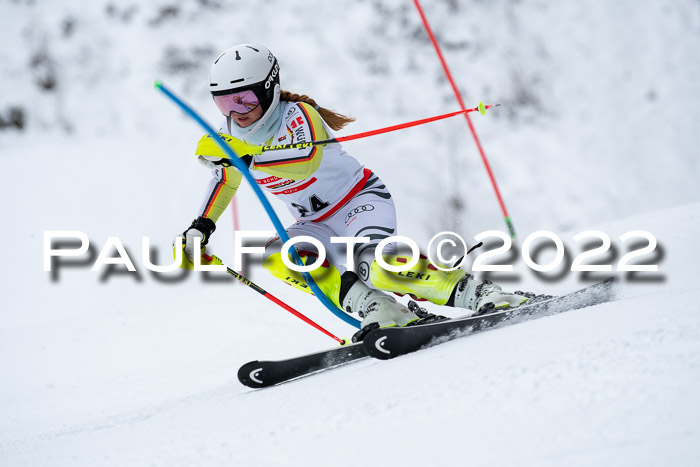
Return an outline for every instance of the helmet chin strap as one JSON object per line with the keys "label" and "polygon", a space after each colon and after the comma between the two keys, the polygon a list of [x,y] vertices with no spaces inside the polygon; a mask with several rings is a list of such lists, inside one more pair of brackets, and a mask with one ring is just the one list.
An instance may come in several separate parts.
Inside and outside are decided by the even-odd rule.
{"label": "helmet chin strap", "polygon": [[279,84],[275,84],[273,101],[263,116],[249,128],[242,128],[231,119],[230,114],[226,117],[228,131],[233,137],[232,129],[232,125],[238,129],[238,133],[241,138],[249,142],[248,139],[253,137],[254,134],[264,127],[266,123],[274,112],[280,101],[280,93],[281,89]]}

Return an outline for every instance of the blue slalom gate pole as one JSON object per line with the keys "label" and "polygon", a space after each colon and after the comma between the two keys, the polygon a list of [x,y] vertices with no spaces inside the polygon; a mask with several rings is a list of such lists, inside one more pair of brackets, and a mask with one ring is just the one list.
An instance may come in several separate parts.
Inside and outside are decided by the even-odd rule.
{"label": "blue slalom gate pole", "polygon": [[[234,166],[240,171],[249,183],[263,206],[273,224],[278,235],[283,242],[289,241],[289,237],[274,210],[249,172],[248,168],[238,156],[224,141],[209,124],[202,119],[196,112],[160,82],[156,80],[155,87],[169,98],[204,129],[229,157]],[[356,328],[360,328],[360,322],[340,310],[321,290],[308,272],[301,272],[304,279],[316,296],[326,308],[339,318]],[[305,266],[294,247],[289,249],[294,263],[300,266]]]}

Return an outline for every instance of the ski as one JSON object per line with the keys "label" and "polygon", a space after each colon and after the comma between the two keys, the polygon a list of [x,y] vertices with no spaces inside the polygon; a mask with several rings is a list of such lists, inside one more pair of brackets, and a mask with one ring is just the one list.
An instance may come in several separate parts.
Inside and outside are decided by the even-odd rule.
{"label": "ski", "polygon": [[482,315],[444,320],[422,325],[378,329],[370,332],[362,341],[365,352],[372,357],[385,360],[416,351],[429,346],[435,345],[497,327],[501,322],[509,325],[528,320],[603,303],[613,299],[613,277],[569,294]]}
{"label": "ski", "polygon": [[478,332],[493,328],[502,323],[513,324],[537,317],[546,316],[610,301],[612,297],[612,286],[612,278],[569,294],[542,301],[484,315],[452,319],[418,326],[379,329],[369,333],[362,342],[347,345],[288,359],[276,360],[252,361],[241,366],[238,372],[238,379],[243,385],[257,389],[271,386],[340,366],[371,356],[380,359],[388,359],[419,350],[424,347],[448,341]]}
{"label": "ski", "polygon": [[278,384],[321,371],[337,367],[367,357],[361,342],[306,355],[278,361],[252,361],[241,366],[238,372],[238,379],[243,385],[253,388],[262,388]]}

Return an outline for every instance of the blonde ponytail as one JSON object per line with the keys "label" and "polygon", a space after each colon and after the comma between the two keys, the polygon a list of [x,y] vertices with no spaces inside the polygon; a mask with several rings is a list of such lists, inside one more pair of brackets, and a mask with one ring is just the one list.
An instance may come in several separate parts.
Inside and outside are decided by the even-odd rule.
{"label": "blonde ponytail", "polygon": [[304,102],[314,107],[329,127],[334,130],[339,130],[355,120],[354,118],[345,116],[331,110],[320,107],[316,102],[316,101],[308,96],[296,94],[288,91],[281,90],[280,100],[290,102]]}

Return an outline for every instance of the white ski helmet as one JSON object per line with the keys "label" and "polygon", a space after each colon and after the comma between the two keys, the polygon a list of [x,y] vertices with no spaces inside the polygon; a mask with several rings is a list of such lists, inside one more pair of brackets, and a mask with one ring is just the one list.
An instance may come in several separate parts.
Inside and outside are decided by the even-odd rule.
{"label": "white ski helmet", "polygon": [[268,48],[257,44],[239,44],[223,52],[213,63],[210,72],[210,92],[214,95],[223,95],[252,89],[258,99],[265,114],[273,103],[278,105],[280,92],[279,65],[276,58]]}

